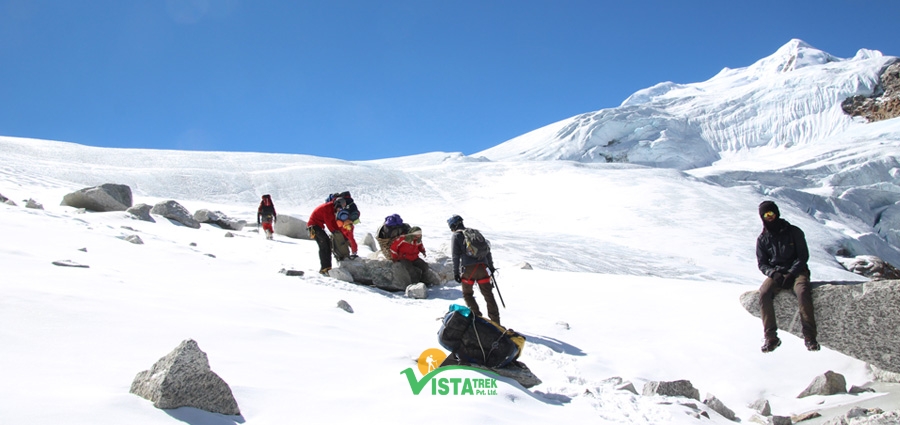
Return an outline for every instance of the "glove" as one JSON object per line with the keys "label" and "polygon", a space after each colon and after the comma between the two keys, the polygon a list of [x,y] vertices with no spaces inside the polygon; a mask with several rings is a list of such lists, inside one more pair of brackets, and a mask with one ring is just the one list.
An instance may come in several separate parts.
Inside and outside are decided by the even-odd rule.
{"label": "glove", "polygon": [[427,253],[426,251],[422,251],[422,256],[426,258],[427,258]]}
{"label": "glove", "polygon": [[309,237],[311,239],[315,239],[316,235],[315,229],[312,227],[308,227]]}
{"label": "glove", "polygon": [[784,284],[785,276],[778,272],[773,272],[772,276],[771,277],[776,284],[780,285]]}
{"label": "glove", "polygon": [[461,282],[461,276],[457,273],[458,274],[454,274],[454,280],[459,283]]}

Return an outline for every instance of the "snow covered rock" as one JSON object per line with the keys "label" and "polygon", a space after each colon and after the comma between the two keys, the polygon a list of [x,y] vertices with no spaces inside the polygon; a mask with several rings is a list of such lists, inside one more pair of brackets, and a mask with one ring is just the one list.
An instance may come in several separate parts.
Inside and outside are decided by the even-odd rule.
{"label": "snow covered rock", "polygon": [[420,282],[430,285],[442,284],[441,275],[437,270],[441,270],[443,265],[428,262],[430,273],[422,274],[420,270],[412,265],[401,262],[395,263],[387,260],[367,259],[360,258],[352,261],[341,261],[339,269],[348,272],[352,277],[352,282],[362,284],[374,286],[378,288],[393,292],[405,291],[408,286]]}
{"label": "snow covered rock", "polygon": [[854,407],[844,415],[833,418],[823,423],[823,425],[892,425],[900,423],[900,411],[897,410],[893,411],[885,412],[878,408],[868,409],[858,407]]}
{"label": "snow covered rock", "polygon": [[187,227],[198,229],[201,227],[199,222],[196,221],[187,209],[174,200],[170,200],[158,203],[150,210],[150,213],[160,215],[168,219],[179,223]]}
{"label": "snow covered rock", "polygon": [[194,340],[189,339],[184,341],[171,352],[155,363],[150,370],[146,370],[137,374],[131,386],[130,392],[153,402],[154,406],[161,409],[172,409],[180,407],[193,407],[210,412],[228,415],[240,415],[240,411],[228,384],[211,370],[206,353],[202,351]]}
{"label": "snow covered rock", "polygon": [[836,257],[838,261],[849,271],[868,277],[874,280],[879,280],[888,279],[893,280],[900,279],[900,271],[880,258],[875,256],[863,255],[852,258],[842,257]]}
{"label": "snow covered rock", "polygon": [[354,313],[354,311],[350,305],[349,304],[349,303],[344,300],[340,300],[337,304],[337,307],[349,313]]}
{"label": "snow covered rock", "polygon": [[730,420],[735,421],[737,418],[734,411],[728,408],[723,402],[713,395],[707,393],[707,398],[702,402],[712,410],[718,413],[724,417]]}
{"label": "snow covered rock", "polygon": [[[900,280],[883,280],[860,283],[814,283],[812,293],[818,332],[818,342],[822,345],[871,364],[888,372],[900,373],[900,335],[896,332],[884,332],[884,329],[900,329]],[[802,338],[797,301],[792,291],[781,290],[775,297],[774,305],[779,329],[783,330]],[[759,290],[742,293],[740,300],[745,309],[756,317],[760,317]]]}
{"label": "snow covered rock", "polygon": [[425,284],[421,282],[407,286],[405,293],[406,297],[416,299],[427,299],[427,288]]}
{"label": "snow covered rock", "polygon": [[656,395],[691,398],[700,401],[699,390],[693,387],[691,381],[685,380],[678,380],[676,381],[655,381],[647,382],[643,388],[642,395],[647,396],[652,396]]}
{"label": "snow covered rock", "polygon": [[144,244],[143,240],[137,235],[129,235],[121,238],[122,239],[128,242],[139,245]]}
{"label": "snow covered rock", "polygon": [[278,214],[275,222],[273,226],[274,231],[276,234],[295,239],[309,239],[309,233],[307,229],[307,222],[298,218],[284,214]]}
{"label": "snow covered rock", "polygon": [[30,198],[29,199],[24,201],[25,203],[25,208],[35,209],[44,210],[43,205],[34,200]]}
{"label": "snow covered rock", "polygon": [[367,233],[363,240],[363,245],[369,247],[372,251],[377,253],[380,249],[379,246],[374,237],[371,233]]}
{"label": "snow covered rock", "polygon": [[142,203],[129,207],[126,211],[130,214],[135,218],[139,220],[151,222],[156,222],[150,214],[152,207],[149,205]]}
{"label": "snow covered rock", "polygon": [[846,380],[844,376],[838,373],[831,371],[827,371],[822,375],[818,376],[810,383],[808,387],[797,396],[797,398],[801,398],[814,395],[824,395],[847,394]]}
{"label": "snow covered rock", "polygon": [[238,220],[230,218],[220,211],[211,211],[207,209],[200,209],[193,214],[193,219],[201,223],[206,223],[213,224],[223,229],[241,231],[246,224],[246,220]]}
{"label": "snow covered rock", "polygon": [[85,188],[68,194],[64,196],[61,205],[98,212],[121,211],[125,211],[132,206],[132,192],[130,187],[126,185],[108,183],[98,186]]}
{"label": "snow covered rock", "polygon": [[771,407],[769,401],[765,399],[760,399],[748,405],[748,409],[749,408],[763,416],[767,416],[771,415]]}

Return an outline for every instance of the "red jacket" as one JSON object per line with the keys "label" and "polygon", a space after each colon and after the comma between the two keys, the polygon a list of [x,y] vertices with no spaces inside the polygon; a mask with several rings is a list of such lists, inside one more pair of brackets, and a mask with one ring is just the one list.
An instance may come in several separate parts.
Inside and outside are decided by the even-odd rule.
{"label": "red jacket", "polygon": [[336,220],[333,201],[329,201],[315,208],[308,221],[308,226],[317,226],[321,228],[327,228],[332,233],[339,231],[339,229]]}
{"label": "red jacket", "polygon": [[418,253],[426,254],[424,246],[421,242],[421,237],[411,237],[412,241],[407,241],[407,235],[396,237],[391,244],[391,256],[393,261],[405,260],[414,261],[418,259]]}

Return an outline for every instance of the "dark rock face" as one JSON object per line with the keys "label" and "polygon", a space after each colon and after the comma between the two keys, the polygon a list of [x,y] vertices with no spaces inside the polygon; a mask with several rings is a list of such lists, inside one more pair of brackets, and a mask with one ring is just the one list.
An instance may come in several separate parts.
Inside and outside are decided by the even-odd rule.
{"label": "dark rock face", "polygon": [[888,66],[880,76],[882,93],[873,97],[866,97],[858,95],[846,99],[841,105],[844,112],[852,116],[862,116],[869,122],[879,121],[894,118],[900,116],[900,62]]}
{"label": "dark rock face", "polygon": [[699,390],[694,387],[690,381],[684,380],[676,381],[655,381],[647,382],[643,388],[642,395],[647,396],[660,395],[665,396],[682,397],[700,400]]}
{"label": "dark rock face", "polygon": [[[888,372],[900,373],[900,333],[893,331],[900,328],[900,280],[881,280],[861,283],[814,283],[812,293],[818,332],[818,341],[822,345],[863,361]],[[775,309],[779,329],[802,338],[797,299],[791,291],[783,290],[775,296]],[[758,291],[750,291],[741,295],[740,300],[745,309],[756,317],[761,316]]]}

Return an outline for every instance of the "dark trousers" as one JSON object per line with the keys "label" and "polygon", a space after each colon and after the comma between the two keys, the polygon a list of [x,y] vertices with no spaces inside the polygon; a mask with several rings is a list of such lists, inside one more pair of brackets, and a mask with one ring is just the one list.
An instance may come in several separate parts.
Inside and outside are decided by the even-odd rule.
{"label": "dark trousers", "polygon": [[318,226],[313,226],[315,233],[315,239],[319,248],[319,254],[321,269],[331,268],[332,266],[331,241],[325,229]]}
{"label": "dark trousers", "polygon": [[[463,298],[467,306],[474,313],[478,316],[481,316],[479,307],[474,297],[474,286],[478,286],[481,294],[485,301],[487,308],[489,319],[500,325],[499,309],[493,294],[493,284],[487,279],[491,278],[482,264],[481,267],[466,268],[463,273],[462,288]],[[476,283],[476,281],[484,281],[484,283]]]}
{"label": "dark trousers", "polygon": [[766,341],[772,340],[777,337],[777,326],[774,305],[774,298],[778,291],[785,289],[792,289],[798,300],[802,332],[805,340],[816,340],[817,334],[810,282],[810,274],[808,270],[791,280],[785,280],[782,285],[777,284],[772,278],[765,279],[759,290],[759,297],[761,309],[761,313]]}

